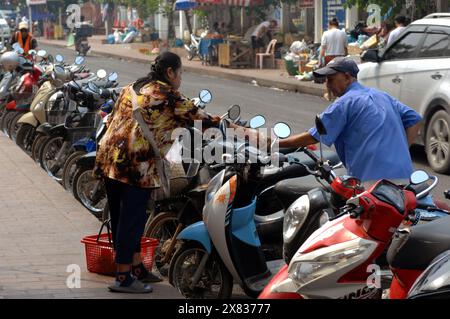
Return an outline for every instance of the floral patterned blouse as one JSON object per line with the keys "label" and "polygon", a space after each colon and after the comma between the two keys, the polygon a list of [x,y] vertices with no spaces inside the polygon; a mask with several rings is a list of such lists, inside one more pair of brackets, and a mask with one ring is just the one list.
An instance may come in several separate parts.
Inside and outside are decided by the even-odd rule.
{"label": "floral patterned blouse", "polygon": [[[145,137],[137,122],[133,117],[130,90],[133,84],[124,87],[108,121],[106,134],[102,137],[96,156],[96,162],[94,173],[95,177],[107,177],[134,186],[145,188],[155,188],[160,187],[160,179],[155,165],[153,153],[150,144]],[[168,84],[158,81],[144,85],[137,93],[137,102],[145,120],[153,134],[157,145],[162,155],[166,154],[172,145],[171,134],[174,129],[181,127],[192,126],[194,120],[203,120],[206,125],[212,125],[211,117],[195,106],[191,100],[185,98]]]}

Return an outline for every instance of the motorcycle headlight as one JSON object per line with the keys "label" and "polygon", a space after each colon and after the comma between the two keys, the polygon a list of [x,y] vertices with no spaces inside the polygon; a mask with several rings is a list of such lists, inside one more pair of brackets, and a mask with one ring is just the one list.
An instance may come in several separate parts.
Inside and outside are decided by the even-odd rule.
{"label": "motorcycle headlight", "polygon": [[289,268],[289,277],[297,283],[298,285],[303,286],[317,279],[330,274],[349,265],[359,263],[365,260],[373,253],[376,248],[376,244],[375,243],[359,239],[355,239],[355,240],[320,249],[316,251],[295,257]]}
{"label": "motorcycle headlight", "polygon": [[303,195],[290,206],[287,210],[284,217],[283,226],[283,238],[285,242],[290,242],[295,236],[305,221],[308,215],[310,207],[310,203],[308,195]]}
{"label": "motorcycle headlight", "polygon": [[208,186],[205,197],[205,207],[214,197],[215,193],[219,190],[222,185],[225,174],[225,170],[222,170],[222,171],[212,178]]}
{"label": "motorcycle headlight", "polygon": [[445,293],[446,297],[450,292],[450,252],[448,251],[443,253],[437,257],[435,259],[421,275],[416,281],[410,290],[408,294],[408,298],[412,299],[421,298],[432,298],[433,295],[441,293]]}

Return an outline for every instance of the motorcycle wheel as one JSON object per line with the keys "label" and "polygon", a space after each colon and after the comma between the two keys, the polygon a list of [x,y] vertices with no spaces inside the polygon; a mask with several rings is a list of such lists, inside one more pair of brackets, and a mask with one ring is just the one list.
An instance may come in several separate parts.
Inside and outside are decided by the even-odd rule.
{"label": "motorcycle wheel", "polygon": [[19,129],[17,130],[16,143],[21,149],[29,155],[31,155],[32,151],[32,145],[34,144],[35,136],[35,127],[30,124],[26,123],[21,123]]}
{"label": "motorcycle wheel", "polygon": [[19,120],[25,113],[21,112],[18,112],[14,117],[9,124],[8,128],[8,132],[11,139],[15,142],[17,137],[17,132],[20,126],[20,122],[19,124],[17,123]]}
{"label": "motorcycle wheel", "polygon": [[[144,232],[144,236],[150,238],[154,238],[158,240],[158,245],[155,251],[154,260],[155,267],[156,267],[162,276],[167,276],[168,272],[169,264],[167,263],[162,263],[162,259],[170,252],[167,252],[169,246],[179,224],[178,218],[176,213],[172,212],[164,212],[159,214],[153,219],[148,218],[145,228]],[[173,255],[175,249],[169,254]],[[171,255],[169,259],[170,263]]]}
{"label": "motorcycle wheel", "polygon": [[40,154],[42,147],[49,138],[48,136],[39,134],[34,140],[31,149],[31,156],[34,161],[38,163],[39,163]]}
{"label": "motorcycle wheel", "polygon": [[62,183],[63,187],[71,193],[72,193],[72,186],[77,167],[76,164],[79,158],[80,158],[87,153],[84,151],[77,151],[73,153],[67,158],[67,159],[64,165],[62,176]]}
{"label": "motorcycle wheel", "polygon": [[52,171],[51,168],[56,156],[60,150],[63,146],[64,142],[64,137],[57,136],[48,139],[43,145],[40,154],[40,165],[47,173],[50,176],[55,180],[60,183],[62,182],[62,167],[57,168],[57,171]]}
{"label": "motorcycle wheel", "polygon": [[[93,170],[92,168],[82,167],[83,168],[78,168],[74,175],[72,187],[72,191],[75,198],[86,208],[95,216],[99,219],[101,219],[103,214],[104,209],[107,202],[106,192],[103,180],[95,179],[92,174]],[[95,203],[93,203],[93,196],[99,196],[99,200]],[[94,193],[97,183],[101,183],[97,189],[98,193]]]}
{"label": "motorcycle wheel", "polygon": [[16,114],[16,112],[14,111],[6,111],[2,119],[1,125],[1,129],[6,136],[10,137],[8,128],[10,123]]}
{"label": "motorcycle wheel", "polygon": [[187,242],[180,247],[174,255],[169,267],[169,282],[185,297],[191,299],[227,299],[231,296],[233,284],[233,280],[231,275],[226,268],[223,263],[214,253],[210,255],[207,261],[202,274],[198,282],[194,288],[190,287],[194,275],[198,267],[203,256],[208,252],[199,244],[192,242]]}

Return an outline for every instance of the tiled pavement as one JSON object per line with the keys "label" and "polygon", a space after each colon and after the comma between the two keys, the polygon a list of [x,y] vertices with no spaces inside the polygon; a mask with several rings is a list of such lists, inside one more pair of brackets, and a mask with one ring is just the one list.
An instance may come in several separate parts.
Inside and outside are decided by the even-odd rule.
{"label": "tiled pavement", "polygon": [[[83,236],[97,233],[100,225],[97,219],[92,215],[56,182],[52,179],[8,138],[0,132],[0,299],[7,298],[180,298],[178,292],[166,282],[154,284],[154,292],[147,295],[131,295],[110,293],[107,289],[113,278],[98,275],[87,272],[86,268],[84,246],[80,241]],[[67,272],[67,267],[72,264],[79,265],[81,269],[81,288],[67,288],[66,281],[71,273]]]}

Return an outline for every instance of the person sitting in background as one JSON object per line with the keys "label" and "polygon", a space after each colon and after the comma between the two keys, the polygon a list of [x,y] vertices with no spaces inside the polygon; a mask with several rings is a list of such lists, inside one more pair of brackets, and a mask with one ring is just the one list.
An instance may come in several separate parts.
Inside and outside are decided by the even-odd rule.
{"label": "person sitting in background", "polygon": [[397,40],[402,32],[405,28],[407,24],[407,19],[405,16],[401,15],[400,15],[395,18],[395,26],[396,28],[390,32],[389,37],[387,43],[387,45],[389,45]]}

